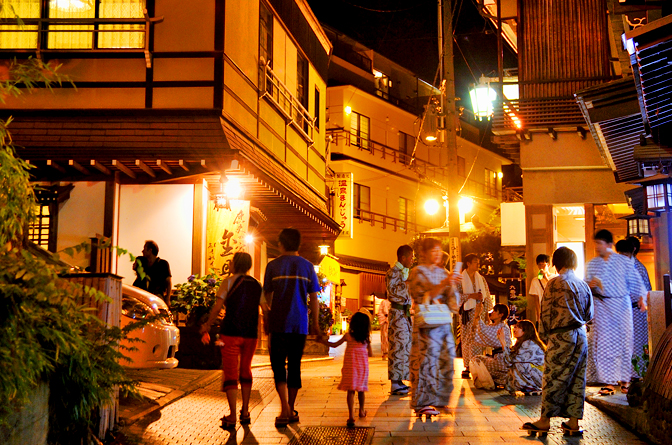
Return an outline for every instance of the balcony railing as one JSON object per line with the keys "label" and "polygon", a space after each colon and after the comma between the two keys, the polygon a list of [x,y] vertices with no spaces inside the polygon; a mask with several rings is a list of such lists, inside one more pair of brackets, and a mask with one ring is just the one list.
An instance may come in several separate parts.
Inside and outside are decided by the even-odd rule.
{"label": "balcony railing", "polygon": [[260,66],[263,71],[263,82],[261,90],[262,97],[268,97],[275,106],[309,143],[313,143],[315,120],[298,100],[275,74],[270,67],[270,64]]}
{"label": "balcony railing", "polygon": [[[331,129],[326,132],[333,137],[333,142],[338,145],[341,140],[347,146],[355,146],[358,150],[369,153],[372,156],[376,156],[394,163],[399,163],[404,165],[411,170],[425,177],[433,179],[434,181],[447,187],[443,181],[448,177],[448,171],[447,167],[441,167],[421,159],[415,158],[411,164],[411,156],[399,150],[378,142],[369,139],[364,144],[361,138],[343,129]],[[464,185],[460,193],[481,197],[489,197],[499,199],[502,197],[500,188],[486,188],[485,184],[472,179],[467,179],[466,184],[463,176],[459,178]]]}
{"label": "balcony railing", "polygon": [[[0,42],[9,38],[3,39],[3,33],[19,33],[26,36],[21,38],[20,42],[5,43],[8,47],[0,48],[0,52],[15,51],[34,51],[39,59],[43,52],[55,53],[88,52],[139,52],[144,53],[147,67],[151,69],[151,62],[152,58],[149,45],[151,33],[155,24],[163,22],[163,17],[154,18],[149,16],[145,8],[143,18],[48,18],[0,19]],[[90,34],[90,38],[86,39],[78,38],[70,42],[61,41],[50,45],[50,35],[56,40],[67,34],[73,35],[80,34]],[[108,36],[120,37],[116,41]]]}
{"label": "balcony railing", "polygon": [[358,208],[355,208],[355,219],[358,219],[360,224],[368,223],[373,227],[377,224],[382,226],[382,229],[391,229],[394,231],[402,231],[406,233],[410,232],[422,232],[430,229],[429,227],[418,224],[414,222],[404,220]]}
{"label": "balcony railing", "polygon": [[555,126],[573,126],[586,125],[575,99],[571,98],[554,98],[548,99],[506,100],[495,109],[493,120],[493,134],[509,134],[535,128],[551,128]]}

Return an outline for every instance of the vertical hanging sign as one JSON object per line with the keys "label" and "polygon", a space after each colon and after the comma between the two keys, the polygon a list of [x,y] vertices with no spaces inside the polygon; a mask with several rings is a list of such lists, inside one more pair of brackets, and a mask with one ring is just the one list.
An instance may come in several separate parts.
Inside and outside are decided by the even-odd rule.
{"label": "vertical hanging sign", "polygon": [[353,173],[335,173],[336,181],[334,211],[334,219],[338,222],[341,229],[340,237],[349,238],[353,238],[353,202],[352,198],[353,188]]}

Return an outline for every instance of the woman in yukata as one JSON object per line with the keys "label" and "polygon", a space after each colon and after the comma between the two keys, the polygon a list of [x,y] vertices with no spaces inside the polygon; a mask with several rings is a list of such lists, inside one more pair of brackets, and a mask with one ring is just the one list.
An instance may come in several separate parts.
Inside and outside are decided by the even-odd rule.
{"label": "woman in yukata", "polygon": [[522,320],[513,326],[513,335],[516,340],[514,345],[509,349],[506,339],[508,332],[502,328],[497,332],[497,336],[502,346],[504,361],[509,367],[505,383],[506,388],[510,393],[522,392],[528,395],[541,395],[541,391],[544,359],[546,347],[539,337],[533,323],[528,320]]}

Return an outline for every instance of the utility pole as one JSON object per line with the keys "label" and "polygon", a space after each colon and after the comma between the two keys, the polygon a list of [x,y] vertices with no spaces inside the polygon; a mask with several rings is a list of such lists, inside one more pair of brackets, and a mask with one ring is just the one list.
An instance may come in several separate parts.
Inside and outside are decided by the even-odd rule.
{"label": "utility pole", "polygon": [[447,211],[448,219],[450,254],[450,268],[454,268],[456,262],[461,261],[460,230],[460,220],[458,202],[458,193],[460,185],[457,172],[457,138],[456,134],[457,120],[455,102],[455,78],[453,60],[453,40],[451,0],[438,0],[439,38],[440,75],[442,82],[441,95],[442,135],[442,148],[441,159],[445,159],[447,163],[448,179],[448,207]]}

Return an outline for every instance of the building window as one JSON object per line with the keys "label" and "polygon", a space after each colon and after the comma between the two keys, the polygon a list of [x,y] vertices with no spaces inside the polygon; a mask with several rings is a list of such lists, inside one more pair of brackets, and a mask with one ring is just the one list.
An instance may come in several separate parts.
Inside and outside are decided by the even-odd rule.
{"label": "building window", "polygon": [[484,185],[484,191],[485,195],[496,197],[497,195],[497,174],[493,171],[486,168],[485,170]]}
{"label": "building window", "polygon": [[320,93],[319,89],[315,88],[314,105],[315,126],[316,130],[318,130],[319,132],[320,118]]}
{"label": "building window", "polygon": [[[43,49],[100,49],[123,48],[145,48],[145,24],[112,24],[92,23],[96,19],[144,19],[145,0],[77,0],[9,0],[4,3],[2,18],[11,18],[20,17],[25,25],[1,25],[0,30],[15,29],[19,32],[0,32],[0,49],[29,49],[38,48],[38,40],[46,36],[46,43],[42,42],[39,47]],[[46,18],[57,19],[88,20],[92,24],[55,25],[47,24],[48,33],[39,33],[37,23],[30,21],[41,17],[41,11],[45,12]]]}
{"label": "building window", "polygon": [[389,90],[392,84],[392,83],[387,75],[377,70],[373,70],[374,78],[374,82],[376,90],[376,95],[385,99],[389,99]]}
{"label": "building window", "polygon": [[403,132],[399,132],[399,157],[401,162],[408,165],[410,162],[415,144],[415,137],[409,134]]}
{"label": "building window", "polygon": [[466,174],[465,165],[466,165],[465,160],[466,159],[460,156],[457,156],[457,173],[460,177],[464,178]]}
{"label": "building window", "polygon": [[259,28],[259,42],[260,60],[263,65],[270,63],[272,69],[273,51],[273,16],[266,6],[262,3],[260,3],[260,9],[259,13],[260,17]]}
{"label": "building window", "polygon": [[370,150],[370,119],[367,117],[353,111],[351,112],[350,127],[351,136],[350,140],[351,144],[366,150]]}
{"label": "building window", "polygon": [[48,250],[50,246],[50,237],[52,222],[52,217],[49,204],[38,204],[36,212],[36,217],[33,223],[29,226],[28,235],[28,239],[32,242]]}
{"label": "building window", "polygon": [[414,201],[403,197],[399,197],[399,219],[400,221],[399,225],[400,229],[405,231],[408,230],[408,223],[413,223],[415,219],[415,210]]}
{"label": "building window", "polygon": [[370,204],[370,187],[354,183],[354,198],[355,214],[355,218],[359,218],[363,220],[369,220],[371,216],[370,213],[371,209]]}
{"label": "building window", "polygon": [[297,54],[297,98],[303,107],[307,110],[308,108],[308,62],[304,56],[300,54]]}

